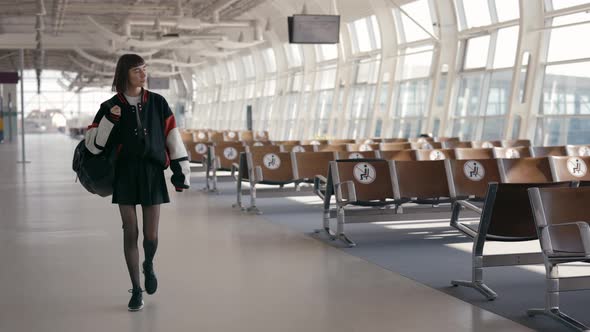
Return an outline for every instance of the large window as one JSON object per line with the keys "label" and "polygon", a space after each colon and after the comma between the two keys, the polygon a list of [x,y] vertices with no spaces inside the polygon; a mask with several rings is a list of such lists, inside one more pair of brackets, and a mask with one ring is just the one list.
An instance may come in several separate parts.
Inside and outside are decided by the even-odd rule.
{"label": "large window", "polygon": [[396,120],[394,124],[392,133],[393,137],[417,137],[420,133],[423,119],[426,115],[426,109],[429,91],[430,79],[416,79],[399,83],[396,95],[395,116]]}
{"label": "large window", "polygon": [[398,38],[402,44],[403,43],[432,38],[431,35],[434,35],[432,20],[428,0],[419,0],[400,6],[401,10],[397,8],[392,9],[393,15],[398,23],[397,28]]}
{"label": "large window", "polygon": [[[519,16],[519,4],[517,0],[455,0],[456,8],[461,28],[466,29],[489,26],[486,34],[473,37],[467,34],[461,38],[461,47],[463,51],[462,66],[456,82],[457,86],[454,102],[454,107],[451,113],[451,128],[450,135],[459,137],[463,140],[474,140],[501,139],[505,137],[506,116],[509,110],[511,98],[512,82],[518,42],[519,28],[516,21]],[[497,27],[491,25],[507,21],[515,21],[507,26]]]}
{"label": "large window", "polygon": [[316,75],[316,84],[315,88],[316,92],[316,104],[314,108],[315,112],[310,118],[311,123],[307,125],[312,127],[309,132],[312,137],[324,137],[328,134],[329,117],[332,110],[332,106],[336,75],[336,65],[325,65],[320,68]]}
{"label": "large window", "polygon": [[354,53],[367,52],[381,48],[381,37],[376,17],[374,15],[369,17],[363,18],[349,23],[348,26],[352,41]]}
{"label": "large window", "polygon": [[574,6],[579,5],[586,4],[590,3],[590,1],[588,0],[547,0],[546,2],[549,8],[555,9],[555,10]]}
{"label": "large window", "polygon": [[[589,15],[586,11],[573,14],[546,19],[549,27],[556,26],[547,30],[549,41],[543,86],[542,97],[537,115],[534,137],[534,144],[541,145],[583,144],[590,143],[590,47],[578,39],[570,36],[584,36],[590,33]],[[585,3],[589,1],[576,1],[554,0],[550,3],[554,9],[559,9]]]}
{"label": "large window", "polygon": [[368,132],[369,121],[372,117],[374,112],[373,105],[375,99],[376,85],[379,71],[380,57],[375,57],[377,58],[358,61],[354,64],[355,76],[355,83],[350,87],[348,104],[348,109],[346,113],[343,137],[357,138],[366,136]]}

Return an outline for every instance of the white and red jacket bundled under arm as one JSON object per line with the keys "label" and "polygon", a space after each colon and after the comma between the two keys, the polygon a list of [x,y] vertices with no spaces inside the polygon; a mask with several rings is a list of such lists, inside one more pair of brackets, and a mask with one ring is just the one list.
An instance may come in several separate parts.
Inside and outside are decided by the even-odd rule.
{"label": "white and red jacket bundled under arm", "polygon": [[[122,94],[118,94],[102,104],[92,124],[88,128],[86,135],[86,148],[94,154],[100,153],[107,145],[118,146],[118,160],[123,162],[128,159],[143,158],[160,165],[164,169],[170,166],[173,173],[171,180],[177,190],[187,189],[190,185],[190,170],[187,151],[184,146],[172,112],[166,100],[159,94],[144,90],[139,105],[130,105]],[[145,135],[141,137],[142,132],[138,128],[136,111],[138,112]],[[121,112],[119,117],[111,113],[112,107],[121,107]]]}

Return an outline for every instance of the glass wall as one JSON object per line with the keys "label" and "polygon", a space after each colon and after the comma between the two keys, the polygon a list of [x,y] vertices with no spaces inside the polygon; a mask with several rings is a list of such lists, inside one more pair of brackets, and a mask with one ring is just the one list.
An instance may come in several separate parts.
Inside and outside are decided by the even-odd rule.
{"label": "glass wall", "polygon": [[519,31],[518,22],[514,20],[514,25],[495,27],[490,25],[506,21],[511,21],[518,18],[518,1],[498,0],[455,0],[461,30],[482,27],[489,27],[480,35],[472,37],[468,34],[460,41],[462,65],[456,82],[457,88],[454,101],[454,106],[451,115],[452,136],[457,136],[464,140],[495,140],[504,138],[506,123],[506,118],[510,105],[510,97]]}
{"label": "glass wall", "polygon": [[[570,36],[583,36],[590,33],[590,14],[586,11],[567,15],[547,18],[546,23],[548,27],[554,27],[547,30],[548,43],[547,58],[543,82],[543,89],[536,120],[536,127],[534,135],[534,144],[541,145],[585,144],[590,143],[590,45]],[[548,9],[559,9],[585,3],[589,1],[575,1],[553,0],[548,3]]]}

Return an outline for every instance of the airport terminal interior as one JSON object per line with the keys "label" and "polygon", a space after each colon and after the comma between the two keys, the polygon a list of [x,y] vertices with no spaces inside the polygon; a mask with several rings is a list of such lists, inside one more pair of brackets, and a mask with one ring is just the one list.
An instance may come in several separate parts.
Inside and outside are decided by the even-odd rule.
{"label": "airport terminal interior", "polygon": [[[590,330],[590,58],[590,0],[0,0],[0,332],[141,331],[583,331]],[[156,294],[144,292],[141,310],[128,304],[132,291],[124,253],[124,223],[112,194],[128,150],[105,126],[116,127],[120,117],[148,138],[164,136],[166,164],[164,175],[171,203],[161,205],[157,253],[152,261],[159,282]],[[125,54],[137,54],[146,62],[137,112],[129,95],[113,89],[118,60]],[[85,171],[89,162],[113,159],[105,195],[87,183],[99,175]],[[186,159],[189,188],[179,193],[177,177]],[[173,114],[161,126],[148,121],[148,111]],[[153,105],[160,94],[168,103],[161,109]],[[140,231],[146,217],[138,207]],[[140,262],[145,258],[139,231]],[[95,118],[100,109],[109,114]]]}

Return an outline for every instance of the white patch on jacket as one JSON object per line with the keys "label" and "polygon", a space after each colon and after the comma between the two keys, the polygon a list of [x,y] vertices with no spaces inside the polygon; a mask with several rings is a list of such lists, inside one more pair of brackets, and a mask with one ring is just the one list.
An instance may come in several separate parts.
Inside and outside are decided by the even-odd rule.
{"label": "white patch on jacket", "polygon": [[180,159],[184,157],[188,157],[188,155],[184,145],[182,141],[180,133],[178,128],[173,128],[168,134],[166,141],[166,146],[169,152],[170,158],[172,160]]}
{"label": "white patch on jacket", "polygon": [[91,153],[96,154],[101,153],[108,140],[109,137],[114,126],[114,125],[105,115],[101,120],[98,126],[91,128],[86,132],[85,137],[85,143],[86,147]]}

